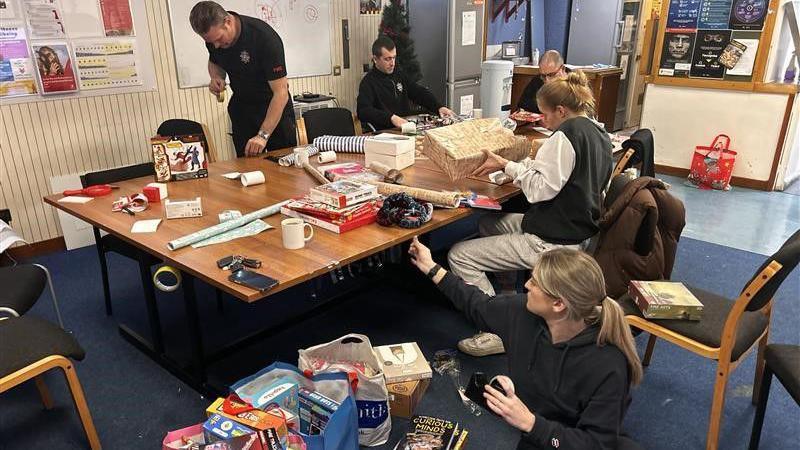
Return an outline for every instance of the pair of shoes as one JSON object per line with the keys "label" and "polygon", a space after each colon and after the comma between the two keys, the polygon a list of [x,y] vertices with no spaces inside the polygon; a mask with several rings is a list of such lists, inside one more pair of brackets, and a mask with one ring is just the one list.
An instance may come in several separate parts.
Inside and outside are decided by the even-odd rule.
{"label": "pair of shoes", "polygon": [[498,335],[486,332],[481,332],[469,338],[465,339],[458,342],[458,349],[463,352],[469,355],[479,357],[505,353],[505,351],[502,340]]}

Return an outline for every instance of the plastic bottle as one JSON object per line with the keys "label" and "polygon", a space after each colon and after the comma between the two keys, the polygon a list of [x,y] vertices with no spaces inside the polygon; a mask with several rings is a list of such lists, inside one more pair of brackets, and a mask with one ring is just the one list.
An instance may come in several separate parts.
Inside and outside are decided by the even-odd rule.
{"label": "plastic bottle", "polygon": [[534,65],[538,66],[540,55],[539,49],[537,48],[535,48],[532,53],[532,59],[531,64]]}
{"label": "plastic bottle", "polygon": [[798,66],[798,58],[796,52],[793,53],[785,72],[783,81],[786,83],[794,83],[800,69]]}

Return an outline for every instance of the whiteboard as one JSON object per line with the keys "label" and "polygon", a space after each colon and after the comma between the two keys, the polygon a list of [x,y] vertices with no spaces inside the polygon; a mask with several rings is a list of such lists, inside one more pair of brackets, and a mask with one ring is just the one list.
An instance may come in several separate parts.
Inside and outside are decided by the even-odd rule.
{"label": "whiteboard", "polygon": [[[288,78],[321,75],[331,74],[331,37],[330,0],[218,0],[218,3],[230,11],[262,19],[272,26],[280,36],[283,42]],[[207,69],[208,53],[203,39],[194,32],[189,23],[190,12],[197,0],[169,0],[169,10],[179,87],[183,88],[207,86],[210,80]]]}

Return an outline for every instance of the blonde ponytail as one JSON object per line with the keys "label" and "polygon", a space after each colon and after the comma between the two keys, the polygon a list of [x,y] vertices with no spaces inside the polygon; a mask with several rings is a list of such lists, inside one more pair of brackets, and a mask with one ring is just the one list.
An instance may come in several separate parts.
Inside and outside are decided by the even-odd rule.
{"label": "blonde ponytail", "polygon": [[558,106],[562,106],[576,113],[589,116],[593,115],[595,111],[595,101],[586,76],[583,71],[578,70],[569,73],[565,78],[561,78],[544,84],[538,91],[536,96],[537,102],[544,104],[550,109],[554,109]]}
{"label": "blonde ponytail", "polygon": [[601,321],[601,327],[598,336],[598,345],[604,345],[607,343],[615,346],[621,350],[625,356],[627,360],[629,368],[631,385],[636,385],[641,382],[643,375],[643,369],[638,355],[630,328],[625,321],[623,310],[616,301],[607,296],[602,302],[600,321]]}

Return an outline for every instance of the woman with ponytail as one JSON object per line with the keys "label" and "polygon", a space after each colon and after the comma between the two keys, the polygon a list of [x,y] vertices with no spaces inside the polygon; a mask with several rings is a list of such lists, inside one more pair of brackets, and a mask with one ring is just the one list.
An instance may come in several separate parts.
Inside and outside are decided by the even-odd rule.
{"label": "woman with ponytail", "polygon": [[[486,152],[487,160],[473,174],[480,176],[502,169],[523,192],[530,205],[526,213],[505,213],[484,215],[479,222],[480,238],[462,242],[453,246],[448,256],[450,268],[467,283],[475,285],[490,297],[496,294],[485,272],[501,272],[521,270],[535,267],[541,255],[547,251],[558,247],[585,248],[589,241],[599,230],[598,221],[600,216],[602,192],[608,183],[613,168],[612,145],[602,125],[590,118],[594,110],[594,100],[584,73],[577,71],[545,84],[537,93],[537,100],[545,126],[554,132],[538,150],[535,159],[527,158],[519,162],[509,161],[491,152]],[[497,336],[489,333],[480,333],[459,343],[459,349],[473,356],[481,356],[503,352],[504,344]]]}
{"label": "woman with ponytail", "polygon": [[434,262],[428,249],[415,238],[409,249],[412,263],[430,277],[444,295],[479,328],[498,334],[505,344],[508,354],[508,377],[499,377],[506,395],[488,386],[484,395],[490,409],[523,434],[516,449],[639,449],[637,444],[621,434],[621,426],[629,401],[630,387],[639,383],[642,377],[642,368],[631,333],[620,306],[606,295],[602,271],[592,257],[578,250],[561,248],[543,253],[532,271],[532,277],[526,284],[527,294],[501,295],[491,299],[477,287],[466,283]]}

